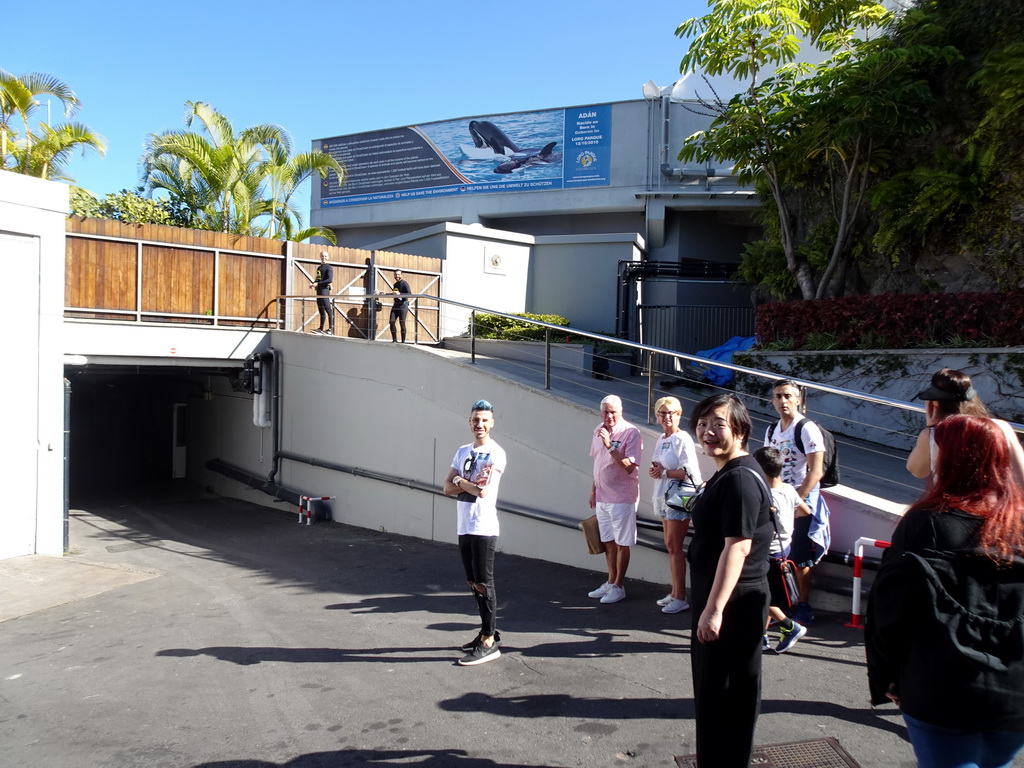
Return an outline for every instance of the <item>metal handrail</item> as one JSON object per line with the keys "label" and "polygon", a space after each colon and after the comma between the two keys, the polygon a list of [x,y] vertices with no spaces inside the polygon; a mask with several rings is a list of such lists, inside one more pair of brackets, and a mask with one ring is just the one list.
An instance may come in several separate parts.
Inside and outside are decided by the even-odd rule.
{"label": "metal handrail", "polygon": [[[475,364],[476,314],[480,312],[522,322],[546,329],[545,340],[545,355],[546,389],[550,389],[551,330],[561,334],[587,338],[636,350],[648,356],[647,368],[648,378],[648,414],[653,408],[653,360],[655,355],[661,355],[709,367],[723,368],[731,371],[766,380],[775,381],[781,378],[780,373],[759,370],[736,364],[707,358],[564,326],[552,324],[511,313],[488,309],[436,296],[424,294],[410,294],[410,298],[414,297],[428,299],[470,310],[471,314],[470,330],[471,350],[471,362]],[[786,376],[801,387],[870,403],[923,414],[926,409],[921,405],[802,379],[796,377]],[[1024,424],[1008,422],[1016,432],[1024,433]]]}

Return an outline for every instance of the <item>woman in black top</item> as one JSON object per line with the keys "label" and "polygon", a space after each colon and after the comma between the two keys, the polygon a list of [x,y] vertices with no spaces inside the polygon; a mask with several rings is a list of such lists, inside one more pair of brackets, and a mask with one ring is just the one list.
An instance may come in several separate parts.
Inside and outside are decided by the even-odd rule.
{"label": "woman in black top", "polygon": [[770,494],[758,464],[745,449],[751,430],[750,416],[742,402],[733,394],[711,396],[697,405],[691,416],[691,426],[698,443],[718,467],[693,505],[692,516],[694,531],[687,557],[690,566],[692,618],[691,658],[696,718],[697,765],[707,768],[748,768],[753,744],[753,736],[760,707],[762,642],[768,604],[767,568],[772,528],[769,514]]}
{"label": "woman in black top", "polygon": [[902,710],[919,765],[928,768],[994,768],[1010,765],[1024,744],[1024,491],[1013,480],[1010,448],[1003,432],[991,419],[953,414],[933,426],[937,455],[934,487],[908,510],[895,530],[872,589],[867,612],[866,643],[869,683],[873,705],[893,701]]}

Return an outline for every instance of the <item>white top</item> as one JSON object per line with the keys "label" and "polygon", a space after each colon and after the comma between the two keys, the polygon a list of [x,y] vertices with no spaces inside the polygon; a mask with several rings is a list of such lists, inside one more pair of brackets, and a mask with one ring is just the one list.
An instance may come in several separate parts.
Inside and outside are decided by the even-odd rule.
{"label": "white top", "polygon": [[451,465],[459,474],[470,482],[489,489],[484,498],[475,497],[473,502],[457,501],[458,520],[457,525],[457,535],[471,534],[485,536],[499,536],[499,525],[496,507],[500,480],[506,465],[506,456],[504,451],[494,440],[489,440],[483,445],[478,447],[468,444],[460,447],[456,453]]}
{"label": "white top", "polygon": [[[1018,483],[1024,488],[1024,450],[1012,427],[1006,421],[999,419],[991,419],[1001,430],[1006,437],[1011,453],[1011,463]],[[938,450],[934,435],[934,430],[929,429],[930,464],[931,472],[933,479],[936,473],[936,465]]]}
{"label": "white top", "polygon": [[[686,431],[680,430],[667,437],[660,436],[654,448],[653,461],[657,461],[667,470],[673,470],[685,467],[696,486],[703,483],[698,465],[696,448],[692,438]],[[665,503],[664,498],[670,479],[663,473],[662,477],[655,480],[653,489],[652,502],[655,512],[661,516],[665,515]]]}
{"label": "white top", "polygon": [[773,527],[770,553],[774,554],[782,552],[791,543],[794,526],[795,511],[801,500],[794,486],[784,483],[781,487],[771,488],[772,502],[777,511],[776,517],[778,525],[779,537],[775,537]]}
{"label": "white top", "polygon": [[[770,437],[766,429],[764,444],[777,448],[782,454],[784,463],[781,478],[786,483],[798,488],[803,482],[807,473],[806,454],[821,453],[825,451],[823,437],[817,425],[808,419],[802,417],[794,420],[786,431],[781,428],[781,421],[776,424],[774,435]],[[801,453],[795,442],[795,432],[797,428],[802,430],[802,441],[806,453]]]}

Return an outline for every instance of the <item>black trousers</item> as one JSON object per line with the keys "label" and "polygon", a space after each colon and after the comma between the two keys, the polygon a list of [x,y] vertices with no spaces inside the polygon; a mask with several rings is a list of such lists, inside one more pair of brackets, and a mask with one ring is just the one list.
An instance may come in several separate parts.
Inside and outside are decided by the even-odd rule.
{"label": "black trousers", "polygon": [[485,588],[484,595],[475,589],[472,590],[481,618],[481,633],[486,636],[491,636],[495,633],[496,613],[496,596],[494,586],[494,560],[497,537],[463,534],[458,537],[459,547],[466,575],[466,580],[473,584],[482,584]]}
{"label": "black trousers", "polygon": [[726,606],[719,638],[713,642],[701,643],[696,638],[698,620],[707,604],[713,578],[692,573],[689,593],[692,621],[691,659],[696,720],[696,744],[697,764],[702,768],[748,768],[761,698],[762,656],[762,638],[767,617],[768,591],[766,579],[755,585],[738,584]]}
{"label": "black trousers", "polygon": [[334,320],[329,293],[330,289],[317,289],[317,304],[319,319],[319,327],[322,331],[326,326],[333,334],[334,328]]}
{"label": "black trousers", "polygon": [[393,341],[396,340],[396,320],[399,322],[401,331],[401,338],[404,343],[406,340],[406,320],[408,312],[408,304],[392,307],[389,317],[389,323],[390,333]]}

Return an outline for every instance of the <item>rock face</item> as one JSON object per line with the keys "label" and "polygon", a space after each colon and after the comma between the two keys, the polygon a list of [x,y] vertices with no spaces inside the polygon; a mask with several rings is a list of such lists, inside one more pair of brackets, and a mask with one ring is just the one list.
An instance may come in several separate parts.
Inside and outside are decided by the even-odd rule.
{"label": "rock face", "polygon": [[[1024,424],[1024,351],[1007,349],[950,349],[866,351],[750,352],[737,354],[734,360],[741,365],[779,373],[781,377],[791,377],[825,384],[891,400],[923,406],[914,396],[928,385],[933,372],[946,367],[963,370],[970,376],[980,398],[997,417]],[[886,404],[878,404],[845,396],[810,391],[807,398],[809,415],[835,432],[908,451],[924,423],[923,413]],[[736,393],[745,393],[754,402],[748,403],[754,410],[765,411],[763,398],[771,396],[771,382],[737,374]]]}

